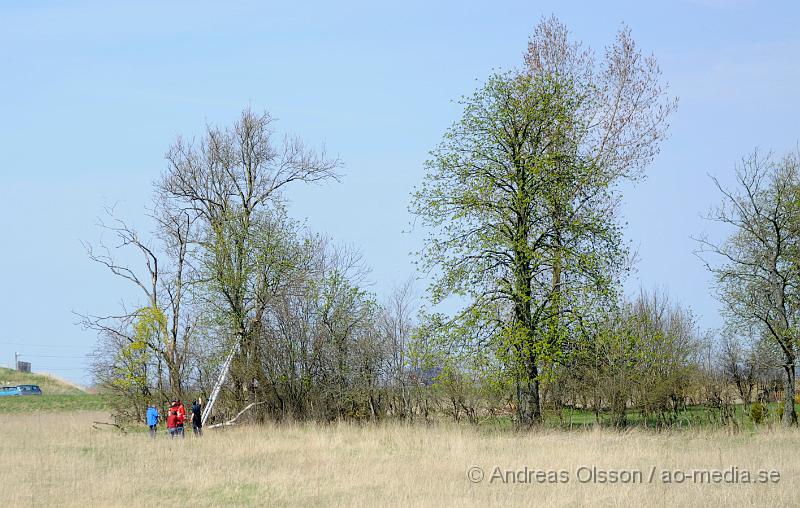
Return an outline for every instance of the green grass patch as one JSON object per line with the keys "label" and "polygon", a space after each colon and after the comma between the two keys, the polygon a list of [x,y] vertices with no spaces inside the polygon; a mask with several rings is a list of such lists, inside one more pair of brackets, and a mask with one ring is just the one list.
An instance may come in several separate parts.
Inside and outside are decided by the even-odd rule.
{"label": "green grass patch", "polygon": [[[626,415],[626,427],[634,427],[656,429],[670,428],[675,429],[692,429],[721,427],[720,410],[703,406],[689,406],[675,413],[671,413],[662,418],[636,410],[627,410]],[[584,428],[596,426],[613,427],[612,415],[607,412],[603,412],[597,415],[592,411],[584,409],[567,409],[560,411],[548,410],[544,411],[544,427],[563,430]],[[762,424],[754,423],[747,406],[740,404],[734,406],[732,417],[729,421],[743,430],[754,430],[760,427],[780,425],[779,408],[783,403],[772,402],[765,405],[765,414]],[[515,429],[514,419],[509,415],[485,418],[480,421],[479,427],[489,430],[501,431]],[[796,405],[796,409],[800,415],[800,405]]]}
{"label": "green grass patch", "polygon": [[39,412],[97,411],[105,411],[110,408],[102,396],[83,393],[78,394],[27,396],[12,396],[0,397],[0,414]]}
{"label": "green grass patch", "polygon": [[[720,415],[718,410],[704,406],[689,406],[675,413],[668,414],[665,419],[661,419],[654,415],[645,415],[638,411],[627,411],[626,416],[626,426],[634,426],[650,428],[703,428],[720,426]],[[546,425],[556,427],[581,427],[599,424],[605,426],[612,426],[612,417],[607,413],[601,413],[598,418],[593,412],[586,410],[567,410],[563,411],[561,417],[556,413],[551,413],[546,416]],[[748,410],[749,406],[738,404],[733,407],[732,421],[743,429],[752,430],[759,426],[752,419]],[[780,424],[778,409],[782,403],[767,403],[763,425],[773,425]],[[800,413],[800,405],[795,407]]]}

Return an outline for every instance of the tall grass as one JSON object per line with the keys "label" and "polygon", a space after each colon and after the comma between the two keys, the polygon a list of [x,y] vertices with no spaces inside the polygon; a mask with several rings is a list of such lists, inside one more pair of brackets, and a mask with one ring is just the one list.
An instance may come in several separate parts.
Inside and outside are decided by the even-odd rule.
{"label": "tall grass", "polygon": [[[0,414],[0,506],[282,506],[298,505],[397,506],[473,506],[496,505],[529,506],[722,506],[789,506],[797,504],[796,484],[800,474],[800,431],[775,430],[733,434],[710,430],[654,433],[643,431],[588,431],[496,432],[456,426],[348,425],[294,425],[207,431],[203,439],[168,440],[163,434],[152,442],[145,433],[93,429],[92,421],[108,419],[105,413]],[[755,485],[731,484],[663,484],[658,477],[653,483],[623,484],[579,483],[575,477],[578,466],[645,471],[704,469],[778,470],[780,482]],[[489,481],[496,465],[502,470],[566,470],[570,481],[556,484]],[[476,484],[466,475],[471,466],[481,466],[486,476]]]}

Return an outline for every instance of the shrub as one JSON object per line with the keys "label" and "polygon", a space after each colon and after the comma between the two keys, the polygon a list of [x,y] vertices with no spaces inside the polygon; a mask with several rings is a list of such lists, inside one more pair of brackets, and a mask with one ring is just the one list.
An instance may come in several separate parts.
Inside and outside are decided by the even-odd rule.
{"label": "shrub", "polygon": [[756,424],[762,424],[766,415],[766,409],[764,405],[760,402],[756,402],[751,405],[750,410],[750,419]]}

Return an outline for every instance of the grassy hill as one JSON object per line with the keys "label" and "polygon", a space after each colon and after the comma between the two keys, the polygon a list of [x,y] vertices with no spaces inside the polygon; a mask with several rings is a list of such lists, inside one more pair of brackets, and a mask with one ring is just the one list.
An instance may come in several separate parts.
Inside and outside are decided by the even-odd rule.
{"label": "grassy hill", "polygon": [[16,385],[23,384],[34,384],[39,386],[45,395],[76,395],[85,394],[86,392],[78,386],[65,381],[60,380],[48,375],[31,373],[25,373],[10,369],[0,367],[0,386]]}
{"label": "grassy hill", "polygon": [[27,384],[36,384],[43,390],[43,396],[26,396],[0,397],[0,414],[5,413],[40,412],[62,411],[103,410],[107,409],[107,405],[101,396],[88,393],[80,387],[65,381],[47,375],[22,373],[14,370],[0,367],[0,386]]}

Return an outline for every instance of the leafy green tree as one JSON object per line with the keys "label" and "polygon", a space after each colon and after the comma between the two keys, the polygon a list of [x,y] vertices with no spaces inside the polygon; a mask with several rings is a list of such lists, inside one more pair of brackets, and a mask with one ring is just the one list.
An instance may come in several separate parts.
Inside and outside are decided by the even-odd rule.
{"label": "leafy green tree", "polygon": [[601,302],[612,299],[627,257],[617,220],[618,180],[635,177],[655,153],[666,128],[665,119],[674,106],[661,89],[654,59],[643,59],[624,30],[597,73],[592,58],[568,41],[566,29],[553,18],[541,22],[530,43],[526,70],[493,74],[474,94],[463,99],[463,117],[449,129],[427,163],[426,179],[413,195],[411,210],[431,232],[421,256],[421,266],[436,276],[429,291],[435,305],[454,295],[466,304],[448,323],[448,336],[460,342],[462,353],[489,347],[507,365],[517,387],[519,421],[529,423],[541,421],[540,381],[545,367],[561,361],[568,350],[568,337]]}

